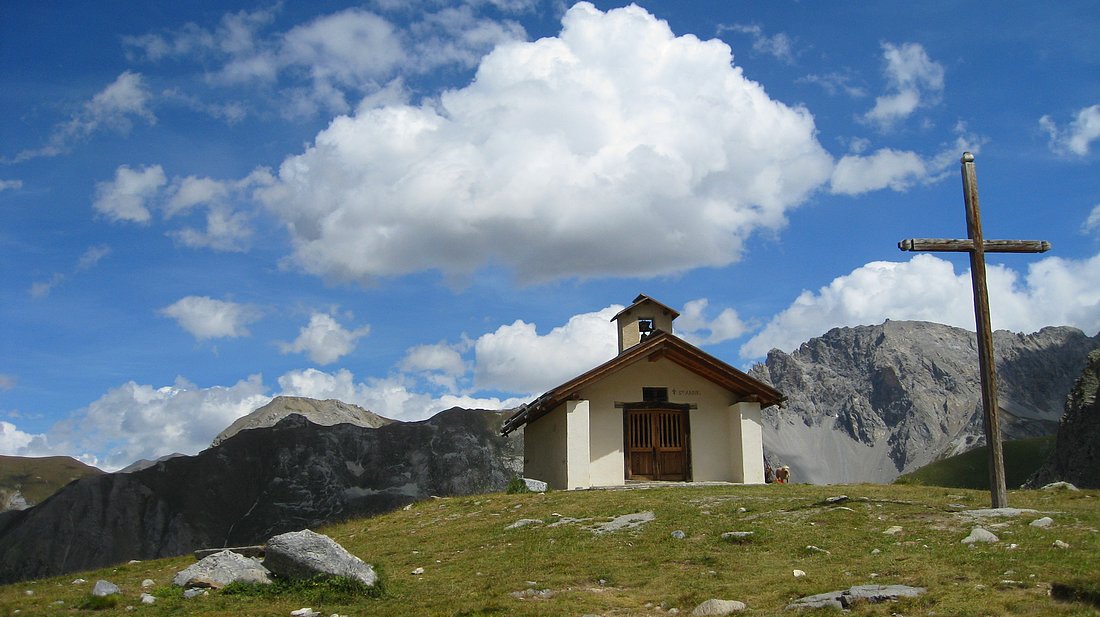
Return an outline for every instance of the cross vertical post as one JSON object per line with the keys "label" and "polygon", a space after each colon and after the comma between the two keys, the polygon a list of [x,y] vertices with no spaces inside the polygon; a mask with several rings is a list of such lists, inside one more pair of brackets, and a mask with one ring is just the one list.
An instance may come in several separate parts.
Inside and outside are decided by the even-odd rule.
{"label": "cross vertical post", "polygon": [[970,152],[964,152],[961,163],[968,236],[968,240],[938,239],[911,239],[901,241],[898,245],[901,250],[968,252],[970,259],[982,395],[983,424],[989,456],[989,474],[992,508],[1007,507],[1006,486],[999,416],[997,381],[986,279],[985,252],[1039,253],[1051,249],[1047,241],[985,240],[982,231],[974,157]]}

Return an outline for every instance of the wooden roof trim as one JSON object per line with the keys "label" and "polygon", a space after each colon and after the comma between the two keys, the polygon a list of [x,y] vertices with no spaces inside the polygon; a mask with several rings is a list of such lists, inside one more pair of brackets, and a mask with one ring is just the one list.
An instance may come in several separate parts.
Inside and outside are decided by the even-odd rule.
{"label": "wooden roof trim", "polygon": [[781,404],[787,399],[782,393],[671,334],[662,331],[658,331],[645,341],[625,351],[614,358],[569,381],[550,390],[515,412],[504,424],[501,431],[506,434],[527,423],[537,419],[549,412],[583,388],[637,361],[657,353],[675,363],[728,390],[745,394],[749,398],[756,398],[763,407]]}

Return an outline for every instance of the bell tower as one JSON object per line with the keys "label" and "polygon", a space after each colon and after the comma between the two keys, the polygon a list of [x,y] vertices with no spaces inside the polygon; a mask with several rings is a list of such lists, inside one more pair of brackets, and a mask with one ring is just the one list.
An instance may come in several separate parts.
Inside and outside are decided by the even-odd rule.
{"label": "bell tower", "polygon": [[632,304],[614,316],[611,320],[617,323],[618,343],[618,354],[644,341],[655,332],[660,331],[671,333],[673,320],[679,316],[679,312],[641,293],[636,297]]}

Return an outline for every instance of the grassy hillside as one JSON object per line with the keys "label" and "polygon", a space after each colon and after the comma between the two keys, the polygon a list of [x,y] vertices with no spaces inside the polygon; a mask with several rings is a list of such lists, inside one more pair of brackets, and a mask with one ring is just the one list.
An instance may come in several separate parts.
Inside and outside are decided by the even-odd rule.
{"label": "grassy hillside", "polygon": [[[913,472],[900,476],[895,483],[989,490],[988,448],[984,446],[956,456],[934,462]],[[1008,441],[1003,444],[1006,486],[1013,488],[1021,486],[1031,475],[1035,473],[1052,452],[1055,444],[1055,435],[1022,440]]]}
{"label": "grassy hillside", "polygon": [[[138,615],[282,615],[309,605],[324,615],[667,615],[673,607],[685,615],[709,597],[745,601],[752,615],[779,615],[792,599],[861,584],[905,584],[929,588],[926,596],[891,605],[857,607],[852,615],[1100,615],[1086,604],[1057,602],[1047,595],[1052,582],[1100,589],[1100,491],[1010,491],[1009,503],[1047,513],[1056,521],[1049,530],[1029,526],[1039,512],[982,522],[1002,540],[969,548],[960,542],[976,523],[958,510],[988,507],[989,493],[913,486],[854,485],[850,486],[773,485],[746,487],[677,487],[623,491],[594,491],[512,495],[502,494],[427,500],[385,516],[352,521],[320,529],[380,570],[385,586],[380,598],[349,597],[333,590],[303,588],[276,596],[217,593],[187,601],[169,583],[174,574],[194,560],[185,556],[0,587],[0,615],[93,614],[71,609],[86,599],[94,581],[103,577],[123,587],[123,603],[95,614],[126,614],[126,604]],[[597,535],[587,527],[616,516],[651,510],[656,518],[636,530]],[[137,599],[143,578],[155,580],[156,605],[143,607]],[[726,531],[753,531],[750,541],[733,542],[721,538]],[[520,519],[536,519],[544,522],[507,530]],[[823,500],[843,494],[850,499],[832,505]],[[549,523],[570,518],[589,520],[553,526]],[[1055,539],[1069,544],[1069,549],[1052,546]],[[88,583],[71,584],[79,576]]]}
{"label": "grassy hillside", "polygon": [[21,457],[0,455],[0,493],[18,490],[30,504],[40,503],[59,489],[74,480],[90,475],[103,474],[102,470],[84,464],[70,457],[59,456],[51,457]]}

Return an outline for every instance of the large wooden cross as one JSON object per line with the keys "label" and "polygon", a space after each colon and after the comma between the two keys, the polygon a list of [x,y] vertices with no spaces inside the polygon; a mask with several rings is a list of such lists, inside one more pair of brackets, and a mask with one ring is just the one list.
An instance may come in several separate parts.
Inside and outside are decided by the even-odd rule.
{"label": "large wooden cross", "polygon": [[966,212],[968,239],[935,239],[921,238],[902,240],[898,245],[902,251],[930,251],[969,252],[977,333],[982,396],[984,428],[989,457],[990,488],[993,508],[1007,507],[1006,488],[998,410],[996,374],[986,280],[985,252],[1015,253],[1040,253],[1050,250],[1050,243],[1046,241],[1020,240],[983,240],[974,158],[970,152],[964,152],[961,161],[961,166]]}

